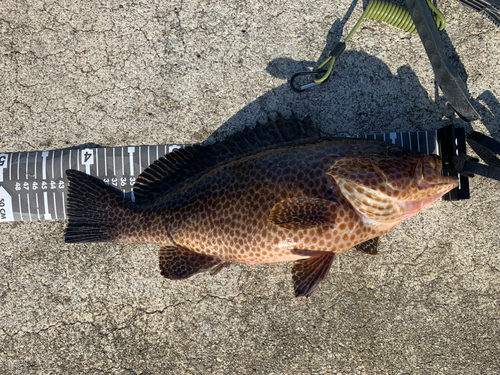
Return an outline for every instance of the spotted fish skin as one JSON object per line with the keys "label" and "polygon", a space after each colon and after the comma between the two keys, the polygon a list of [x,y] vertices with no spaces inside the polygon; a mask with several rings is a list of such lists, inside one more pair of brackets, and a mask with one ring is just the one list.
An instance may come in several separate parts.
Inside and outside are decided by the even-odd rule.
{"label": "spotted fish skin", "polygon": [[[296,260],[293,270],[296,295],[309,296],[328,273],[334,255],[354,247],[368,253],[377,252],[366,244],[391,230],[398,223],[414,215],[458,185],[456,177],[441,177],[441,161],[438,157],[415,153],[381,141],[319,137],[309,122],[294,120],[288,123],[280,118],[253,131],[247,130],[245,138],[234,137],[231,141],[202,148],[187,149],[166,156],[142,173],[134,190],[138,199],[137,204],[124,200],[122,194],[95,178],[76,171],[67,171],[69,181],[67,242],[84,242],[105,241],[160,244],[160,270],[168,279],[183,279],[204,271],[215,273],[232,262],[255,264]],[[258,140],[240,149],[237,144],[247,142],[248,134],[257,134],[266,141]],[[289,127],[299,127],[299,140],[291,139],[298,131],[289,131]],[[217,159],[219,153],[226,157],[221,160]]]}

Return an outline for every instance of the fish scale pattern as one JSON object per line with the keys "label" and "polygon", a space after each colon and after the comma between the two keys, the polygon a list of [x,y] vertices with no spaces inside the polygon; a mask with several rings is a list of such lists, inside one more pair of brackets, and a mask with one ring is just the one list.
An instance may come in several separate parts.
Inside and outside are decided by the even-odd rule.
{"label": "fish scale pattern", "polygon": [[140,175],[134,188],[136,203],[125,200],[119,191],[105,185],[102,181],[78,171],[67,171],[69,183],[67,242],[88,242],[107,241],[160,244],[160,270],[167,279],[183,279],[204,271],[215,273],[232,262],[255,264],[296,260],[293,273],[296,296],[309,296],[328,273],[334,254],[353,248],[369,254],[376,254],[377,238],[457,186],[457,177],[441,177],[441,161],[438,157],[415,153],[377,140],[320,137],[308,119],[300,121],[293,117],[289,122],[278,116],[276,121],[245,130],[225,141],[211,145],[196,145],[167,155],[154,163]]}
{"label": "fish scale pattern", "polygon": [[[166,226],[174,242],[179,245],[197,252],[210,255],[218,255],[227,260],[252,264],[296,260],[304,257],[290,252],[293,248],[319,251],[342,252],[357,244],[392,229],[365,224],[347,200],[342,195],[334,179],[325,172],[338,159],[349,154],[352,145],[359,142],[355,140],[322,140],[306,146],[300,145],[271,150],[246,157],[211,170],[163,205]],[[276,205],[286,206],[276,213],[288,219],[290,210],[310,213],[297,218],[293,224],[278,225],[269,219]],[[336,211],[331,220],[325,218],[333,201]],[[365,145],[373,149],[378,143]],[[380,146],[378,152],[385,152],[385,147]],[[308,220],[317,217],[314,223]]]}

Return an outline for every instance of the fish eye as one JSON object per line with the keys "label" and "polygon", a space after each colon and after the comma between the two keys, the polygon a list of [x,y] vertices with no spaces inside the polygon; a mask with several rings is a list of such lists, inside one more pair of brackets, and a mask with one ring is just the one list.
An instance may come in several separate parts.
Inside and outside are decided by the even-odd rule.
{"label": "fish eye", "polygon": [[400,148],[392,146],[389,146],[387,149],[387,151],[388,155],[399,158],[403,156],[403,152]]}

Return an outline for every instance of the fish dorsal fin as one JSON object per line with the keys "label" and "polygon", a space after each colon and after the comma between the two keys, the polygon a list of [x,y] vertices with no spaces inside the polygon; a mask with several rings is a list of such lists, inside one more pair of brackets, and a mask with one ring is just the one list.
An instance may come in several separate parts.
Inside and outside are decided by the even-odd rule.
{"label": "fish dorsal fin", "polygon": [[295,261],[292,268],[292,278],[294,285],[295,296],[298,297],[304,296],[309,297],[314,292],[317,287],[327,276],[332,264],[335,254],[329,252],[316,256],[312,256],[308,258]]}
{"label": "fish dorsal fin", "polygon": [[340,207],[339,203],[317,198],[313,198],[306,197],[302,198],[296,198],[286,199],[277,203],[272,209],[268,220],[273,224],[281,226],[287,229],[304,229],[319,226],[330,225],[334,225],[337,217],[337,212]]}
{"label": "fish dorsal fin", "polygon": [[170,192],[188,179],[208,170],[220,163],[239,156],[265,148],[284,144],[290,142],[319,136],[309,117],[299,120],[292,112],[292,117],[286,121],[282,115],[278,115],[275,121],[268,120],[264,125],[258,123],[253,129],[247,128],[220,142],[208,145],[202,145],[198,144],[181,149],[177,149],[154,162],[140,174],[133,187],[136,204],[148,204]]}
{"label": "fish dorsal fin", "polygon": [[159,253],[159,263],[161,274],[166,278],[173,280],[180,280],[188,278],[198,273],[206,271],[210,271],[211,275],[215,275],[217,273],[223,268],[229,266],[230,263],[214,256],[197,253],[180,247],[170,246],[160,248]]}
{"label": "fish dorsal fin", "polygon": [[378,249],[379,237],[376,237],[369,240],[368,240],[356,245],[355,248],[357,251],[370,255],[377,255],[378,253]]}

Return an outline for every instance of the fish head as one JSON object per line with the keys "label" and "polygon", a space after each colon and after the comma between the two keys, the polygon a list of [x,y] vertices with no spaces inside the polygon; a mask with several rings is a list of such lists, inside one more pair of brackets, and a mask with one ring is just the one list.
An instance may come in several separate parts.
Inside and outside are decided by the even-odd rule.
{"label": "fish head", "polygon": [[341,158],[328,170],[328,174],[334,178],[342,193],[362,218],[371,222],[386,225],[394,225],[417,214],[421,209],[433,203],[439,199],[446,193],[458,186],[458,177],[441,175],[442,160],[439,156],[416,153],[403,148],[391,145],[386,147],[383,152],[365,154],[361,153]]}

